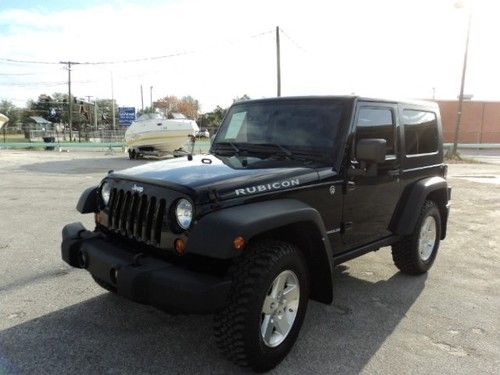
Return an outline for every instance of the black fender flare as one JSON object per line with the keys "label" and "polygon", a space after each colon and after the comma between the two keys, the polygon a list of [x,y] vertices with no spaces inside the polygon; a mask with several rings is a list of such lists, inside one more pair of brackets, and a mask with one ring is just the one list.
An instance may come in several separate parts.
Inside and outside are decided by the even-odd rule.
{"label": "black fender flare", "polygon": [[[297,229],[303,227],[308,236],[313,236],[313,245],[304,251],[307,262],[315,268],[310,270],[312,282],[312,298],[325,303],[331,303],[333,296],[333,258],[331,246],[322,218],[318,211],[305,203],[294,199],[278,199],[269,201],[252,203],[223,209],[210,213],[203,217],[193,226],[186,245],[186,254],[196,254],[221,259],[230,259],[242,254],[245,250],[239,251],[234,248],[233,241],[238,236],[242,236],[246,241],[263,234],[291,226]],[[287,232],[281,237],[286,240]]]}
{"label": "black fender flare", "polygon": [[76,206],[76,208],[79,212],[83,214],[97,212],[98,210],[98,186],[94,186],[86,189],[81,195]]}
{"label": "black fender flare", "polygon": [[446,234],[447,216],[447,207],[449,191],[447,181],[441,177],[436,176],[419,180],[407,186],[403,192],[394,215],[391,220],[390,228],[395,234],[402,235],[408,235],[413,232],[421,209],[425,201],[429,196],[433,197],[442,213],[442,227],[441,235],[443,240]]}

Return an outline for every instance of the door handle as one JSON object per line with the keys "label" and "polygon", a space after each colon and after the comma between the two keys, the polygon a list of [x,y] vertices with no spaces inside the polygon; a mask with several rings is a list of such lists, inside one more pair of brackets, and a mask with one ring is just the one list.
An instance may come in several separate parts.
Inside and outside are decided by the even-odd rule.
{"label": "door handle", "polygon": [[356,183],[353,181],[348,181],[346,187],[347,192],[352,191],[356,189]]}

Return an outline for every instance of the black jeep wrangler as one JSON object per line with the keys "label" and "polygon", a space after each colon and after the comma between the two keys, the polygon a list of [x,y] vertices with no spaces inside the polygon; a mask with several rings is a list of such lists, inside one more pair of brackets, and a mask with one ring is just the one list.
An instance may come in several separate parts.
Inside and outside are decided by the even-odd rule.
{"label": "black jeep wrangler", "polygon": [[447,168],[444,164],[440,116],[437,104],[389,101],[355,97],[292,97],[238,102],[230,108],[214,139],[208,154],[155,162],[117,172],[110,172],[98,186],[86,189],[77,205],[78,212],[95,214],[96,229],[88,231],[79,223],[67,224],[63,230],[62,257],[70,266],[87,269],[99,285],[129,299],[179,313],[215,313],[215,335],[219,347],[235,363],[261,371],[271,369],[285,357],[296,340],[304,318],[309,298],[324,303],[332,303],[332,270],[334,266],[390,244],[394,262],[401,272],[417,275],[428,271],[435,260],[440,241],[445,238],[451,190],[446,181]]}

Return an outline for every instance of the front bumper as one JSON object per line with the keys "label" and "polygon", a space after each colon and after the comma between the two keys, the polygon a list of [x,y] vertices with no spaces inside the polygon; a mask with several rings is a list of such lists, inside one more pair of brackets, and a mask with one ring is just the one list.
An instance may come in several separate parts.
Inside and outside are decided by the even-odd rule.
{"label": "front bumper", "polygon": [[168,311],[183,313],[210,313],[223,307],[226,301],[231,284],[229,279],[192,271],[157,258],[145,256],[138,257],[132,252],[117,246],[107,239],[103,233],[87,231],[81,223],[73,223],[65,226],[62,232],[62,259],[71,266],[86,269],[95,277],[103,281],[113,287],[119,295],[140,303],[149,304]]}

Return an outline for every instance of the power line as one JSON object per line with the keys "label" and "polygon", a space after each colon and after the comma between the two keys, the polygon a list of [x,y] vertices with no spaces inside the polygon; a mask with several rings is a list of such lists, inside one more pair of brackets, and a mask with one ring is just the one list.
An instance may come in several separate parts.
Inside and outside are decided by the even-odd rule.
{"label": "power line", "polygon": [[[22,87],[42,86],[47,87],[65,85],[67,84],[67,81],[47,81],[45,82],[0,82],[0,86]],[[78,83],[90,83],[99,82],[95,80],[82,80],[80,81],[73,81],[71,82]]]}
{"label": "power line", "polygon": [[39,75],[39,73],[0,73],[0,76],[24,76],[35,75]]}
{"label": "power line", "polygon": [[[130,63],[147,62],[171,58],[193,54],[198,52],[203,49],[198,50],[191,50],[178,52],[165,55],[154,56],[120,60],[98,61],[94,61],[72,62],[72,64],[85,65],[102,65],[123,64]],[[13,59],[9,58],[4,58],[0,57],[0,61],[3,61],[8,63],[29,64],[49,64],[47,65],[66,64],[67,66],[67,62],[44,61],[28,60]],[[246,38],[252,39],[257,38],[269,34],[273,32],[273,30],[269,30],[252,35]],[[225,43],[235,44],[241,41],[241,39],[236,41],[228,41]]]}
{"label": "power line", "polygon": [[280,30],[283,35],[293,44],[298,48],[305,52],[309,52],[307,50],[298,43],[290,36],[280,27]]}
{"label": "power line", "polygon": [[55,64],[59,64],[59,62],[40,61],[26,60],[21,60],[6,58],[0,58],[0,62],[1,61],[12,63],[32,64],[51,64],[49,65]]}

